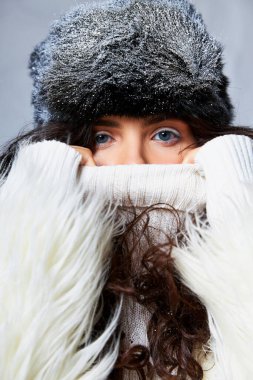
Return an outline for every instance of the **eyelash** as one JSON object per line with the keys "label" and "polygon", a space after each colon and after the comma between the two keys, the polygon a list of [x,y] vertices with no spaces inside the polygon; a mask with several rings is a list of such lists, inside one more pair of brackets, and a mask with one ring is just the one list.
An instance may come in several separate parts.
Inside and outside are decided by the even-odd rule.
{"label": "eyelash", "polygon": [[[179,139],[180,138],[180,134],[173,129],[165,128],[161,128],[163,129],[158,130],[154,135],[153,137],[162,132],[169,132],[173,134],[174,134],[175,137]],[[103,132],[98,132],[95,136],[95,144],[98,145],[104,145],[108,143],[109,142],[99,144],[99,143],[96,142],[96,137],[100,135],[104,135],[110,137],[112,137],[108,134]],[[167,141],[157,140],[160,141],[161,141],[165,143],[166,145]],[[155,141],[157,141],[156,138]]]}
{"label": "eyelash", "polygon": [[[178,139],[180,138],[180,133],[173,129],[167,128],[163,128],[157,131],[156,132],[153,137],[158,134],[162,132],[170,132],[172,134]],[[165,143],[166,143],[166,141],[162,141]]]}

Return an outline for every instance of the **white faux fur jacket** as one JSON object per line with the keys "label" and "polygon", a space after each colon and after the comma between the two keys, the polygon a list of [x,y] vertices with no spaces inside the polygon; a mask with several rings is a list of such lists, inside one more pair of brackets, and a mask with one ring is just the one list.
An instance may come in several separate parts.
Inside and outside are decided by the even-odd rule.
{"label": "white faux fur jacket", "polygon": [[[79,167],[81,155],[66,144],[55,141],[45,141],[29,145],[22,143],[6,180],[1,179],[0,198],[0,359],[0,380],[106,380],[117,358],[118,342],[114,342],[105,354],[100,353],[120,321],[121,309],[119,305],[103,334],[91,344],[90,339],[95,317],[94,313],[106,278],[110,260],[110,249],[113,236],[121,231],[122,223],[115,216],[118,205],[125,203],[128,195],[136,207],[149,205],[158,201],[171,204],[185,214],[185,227],[190,237],[187,246],[174,249],[173,253],[177,267],[184,281],[200,298],[207,309],[211,334],[210,346],[211,352],[210,370],[205,372],[205,380],[251,380],[253,376],[253,167],[252,140],[244,136],[229,135],[215,138],[204,145],[198,152],[195,165],[122,165],[107,167]],[[199,220],[196,226],[191,221],[190,214],[203,210],[205,205],[210,226],[206,228]],[[82,342],[85,348],[77,350]]]}

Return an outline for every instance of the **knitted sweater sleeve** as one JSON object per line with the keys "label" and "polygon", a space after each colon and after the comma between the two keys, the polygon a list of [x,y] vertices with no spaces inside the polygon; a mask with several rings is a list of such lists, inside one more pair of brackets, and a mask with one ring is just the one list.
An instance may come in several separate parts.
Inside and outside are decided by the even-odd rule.
{"label": "knitted sweater sleeve", "polygon": [[189,238],[187,247],[175,249],[175,261],[185,283],[190,288],[198,295],[207,309],[211,334],[210,348],[213,353],[216,365],[217,379],[228,380],[241,380],[253,378],[252,354],[253,350],[253,329],[252,325],[253,313],[253,279],[252,275],[253,259],[253,149],[252,139],[245,136],[228,135],[212,139],[201,148],[196,156],[196,163],[199,167],[199,171],[206,181],[206,202],[207,214],[210,225],[203,225],[200,220],[194,225],[190,223],[186,223]]}
{"label": "knitted sweater sleeve", "polygon": [[[104,210],[104,200],[101,195],[83,198],[83,188],[78,185],[78,169],[81,155],[66,144],[56,141],[45,141],[21,146],[7,178],[0,188],[0,298],[1,302],[0,315],[0,380],[13,380],[38,379],[51,380],[83,380],[106,379],[117,357],[117,344],[107,350],[107,354],[101,356],[101,352],[114,331],[119,314],[117,310],[103,333],[91,342],[91,333],[93,328],[96,308],[105,280],[112,237],[117,227],[114,222],[112,209]],[[100,359],[97,365],[93,365],[99,355]]]}
{"label": "knitted sweater sleeve", "polygon": [[207,199],[206,203],[208,218],[214,228],[219,228],[226,218],[226,213],[231,211],[237,207],[241,207],[249,202],[252,197],[253,177],[253,141],[248,137],[240,135],[225,135],[213,139],[205,144],[199,151],[196,156],[195,162],[199,165],[199,171],[205,178]]}

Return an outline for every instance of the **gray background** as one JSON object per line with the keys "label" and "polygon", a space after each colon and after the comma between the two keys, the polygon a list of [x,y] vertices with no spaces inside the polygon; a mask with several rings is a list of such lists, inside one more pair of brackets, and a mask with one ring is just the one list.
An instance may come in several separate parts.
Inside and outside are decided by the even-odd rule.
{"label": "gray background", "polygon": [[[42,1],[30,0],[0,0],[0,112],[1,121],[0,126],[0,144],[15,136],[22,128],[30,129],[32,125],[32,109],[30,104],[31,90],[32,83],[29,77],[27,66],[28,58],[35,44],[46,36],[50,23],[72,6],[88,1],[60,0],[46,0]],[[251,70],[253,54],[253,46],[252,42],[253,30],[252,18],[253,14],[253,0],[192,0],[196,5],[203,15],[210,32],[224,44],[225,72],[230,79],[230,86],[229,90],[235,107],[236,115],[235,124],[253,126],[253,118],[251,114],[251,104],[253,100],[253,70]]]}

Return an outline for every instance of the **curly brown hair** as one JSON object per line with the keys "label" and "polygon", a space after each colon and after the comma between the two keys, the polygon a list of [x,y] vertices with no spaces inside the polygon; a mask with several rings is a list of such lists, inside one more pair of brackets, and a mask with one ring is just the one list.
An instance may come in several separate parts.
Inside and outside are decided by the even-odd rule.
{"label": "curly brown hair", "polygon": [[[147,308],[150,314],[150,320],[147,327],[147,334],[150,348],[140,345],[136,345],[120,351],[118,359],[110,379],[123,379],[123,369],[137,372],[141,380],[150,379],[156,374],[162,379],[176,379],[172,374],[176,369],[177,379],[203,379],[203,369],[196,359],[195,352],[196,347],[200,348],[206,344],[210,336],[206,309],[195,294],[183,284],[178,273],[175,268],[172,252],[174,247],[185,242],[183,220],[178,211],[169,205],[155,204],[146,208],[137,215],[133,206],[131,210],[134,216],[131,221],[127,223],[124,233],[117,237],[114,243],[110,276],[105,288],[106,300],[103,304],[108,306],[108,299],[113,295],[119,297],[122,293]],[[152,226],[150,226],[150,213],[156,211],[160,213],[169,213],[176,225],[176,233],[171,234],[164,232],[165,238],[161,244],[156,244],[152,237]],[[136,250],[141,254],[137,264],[135,255],[133,271],[133,256]],[[129,207],[125,208],[121,207],[120,212],[129,212]],[[204,212],[201,218],[205,218]],[[124,331],[121,338],[124,339]],[[145,244],[140,242],[145,240]],[[143,250],[144,245],[147,249]]]}

